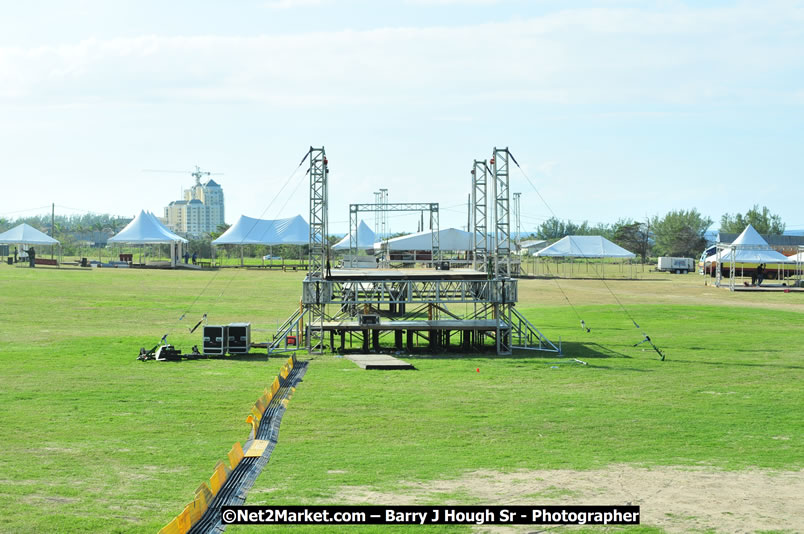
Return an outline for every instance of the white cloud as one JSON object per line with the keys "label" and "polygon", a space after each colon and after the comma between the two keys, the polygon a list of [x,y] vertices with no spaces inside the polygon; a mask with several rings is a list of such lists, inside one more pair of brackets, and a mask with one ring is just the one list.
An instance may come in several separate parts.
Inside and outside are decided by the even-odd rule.
{"label": "white cloud", "polygon": [[[451,103],[536,102],[549,104],[630,103],[694,104],[751,101],[764,98],[801,100],[793,91],[775,78],[800,67],[804,51],[804,9],[781,2],[772,9],[768,5],[696,10],[681,8],[660,12],[631,9],[589,9],[567,10],[525,20],[460,27],[386,28],[364,31],[340,31],[278,36],[238,37],[208,36],[177,37],[151,36],[107,40],[89,39],[73,44],[32,48],[0,47],[0,100],[27,101],[36,103],[73,104],[77,102],[170,100],[259,102],[285,106],[313,106],[395,104],[447,101]],[[275,0],[273,7],[294,7],[323,0]]]}

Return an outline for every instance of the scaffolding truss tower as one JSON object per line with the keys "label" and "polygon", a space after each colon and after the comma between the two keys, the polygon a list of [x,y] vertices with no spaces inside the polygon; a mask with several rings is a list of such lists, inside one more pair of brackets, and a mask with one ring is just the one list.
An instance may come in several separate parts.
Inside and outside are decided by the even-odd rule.
{"label": "scaffolding truss tower", "polygon": [[[329,266],[327,233],[328,221],[328,164],[324,147],[318,148],[310,147],[309,156],[310,197],[310,209],[308,271],[307,281],[314,283],[316,288],[320,289]],[[307,337],[307,350],[323,352],[323,324],[325,316],[325,302],[320,293],[307,303],[309,335]]]}
{"label": "scaffolding truss tower", "polygon": [[511,250],[510,213],[509,172],[509,148],[499,149],[495,147],[493,151],[492,164],[494,208],[494,264],[496,276],[508,276],[511,272],[511,261],[510,254]]}
{"label": "scaffolding truss tower", "polygon": [[472,222],[470,231],[473,231],[473,268],[479,270],[485,270],[488,253],[487,197],[488,166],[486,161],[474,160],[472,171]]}

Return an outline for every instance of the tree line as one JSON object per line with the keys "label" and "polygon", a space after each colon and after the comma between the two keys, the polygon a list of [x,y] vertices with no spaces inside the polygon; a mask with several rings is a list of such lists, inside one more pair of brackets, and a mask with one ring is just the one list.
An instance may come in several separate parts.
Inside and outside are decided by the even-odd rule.
{"label": "tree line", "polygon": [[[592,225],[585,221],[577,223],[552,217],[541,224],[532,236],[550,241],[555,241],[567,235],[600,235],[640,256],[643,262],[653,256],[672,256],[697,257],[707,244],[705,233],[713,223],[712,219],[704,216],[694,209],[670,211],[663,216],[653,216],[641,221],[627,218],[621,219],[612,224],[600,224]],[[94,241],[94,234],[99,233],[111,236],[120,231],[131,219],[105,214],[87,214],[78,215],[56,215],[52,222],[50,215],[27,216],[13,220],[0,218],[0,233],[22,223],[26,223],[52,236],[60,241],[66,254],[73,254],[85,247],[87,241]],[[780,216],[773,214],[766,206],[755,205],[745,213],[723,214],[720,223],[720,232],[741,233],[749,223],[761,234],[782,234],[786,227]],[[297,247],[281,245],[272,247],[264,246],[249,246],[246,254],[251,257],[264,255],[270,253],[287,259],[306,256],[306,251]],[[221,225],[215,232],[196,238],[190,238],[187,248],[191,254],[195,252],[202,257],[211,257],[211,242],[228,229],[229,225]],[[226,256],[228,250],[221,248],[217,253]],[[240,254],[233,249],[230,253],[235,256]],[[330,242],[334,243],[337,239],[330,236]]]}
{"label": "tree line", "polygon": [[[702,215],[694,208],[689,210],[677,210],[671,211],[662,216],[649,217],[642,221],[630,219],[621,219],[612,224],[603,224],[591,225],[586,221],[579,224],[568,220],[564,221],[552,217],[540,225],[533,237],[550,241],[557,240],[568,235],[600,235],[640,256],[644,263],[651,256],[666,256],[697,257],[707,245],[705,234],[714,221],[710,218]],[[725,214],[721,217],[720,232],[725,233],[741,233],[749,223],[761,234],[782,234],[786,227],[780,216],[771,213],[767,207],[755,205],[744,214]]]}

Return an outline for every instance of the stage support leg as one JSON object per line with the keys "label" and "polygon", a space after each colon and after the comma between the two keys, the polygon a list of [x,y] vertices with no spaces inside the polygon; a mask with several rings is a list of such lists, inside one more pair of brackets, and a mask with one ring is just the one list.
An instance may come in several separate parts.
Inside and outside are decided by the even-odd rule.
{"label": "stage support leg", "polygon": [[380,338],[380,330],[372,330],[372,336],[373,348],[375,351],[379,351],[380,347],[379,336]]}
{"label": "stage support leg", "polygon": [[414,345],[413,340],[414,342],[414,331],[412,330],[407,330],[406,335],[407,333],[407,348],[408,352],[413,352]]}
{"label": "stage support leg", "polygon": [[395,333],[395,347],[397,351],[398,351],[402,350],[403,346],[403,331],[401,330],[396,330]]}
{"label": "stage support leg", "polygon": [[461,345],[463,351],[467,351],[467,353],[470,349],[471,337],[471,331],[469,330],[465,330],[461,333],[462,337],[462,341]]}
{"label": "stage support leg", "polygon": [[364,352],[369,352],[369,332],[368,330],[364,330],[362,331],[363,335],[363,343],[362,347]]}

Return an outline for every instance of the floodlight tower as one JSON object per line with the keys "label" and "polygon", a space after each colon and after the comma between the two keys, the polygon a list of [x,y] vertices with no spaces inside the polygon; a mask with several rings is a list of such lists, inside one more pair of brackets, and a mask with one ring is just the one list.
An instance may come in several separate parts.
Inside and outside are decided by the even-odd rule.
{"label": "floodlight tower", "polygon": [[379,191],[380,201],[381,206],[382,204],[382,210],[380,213],[380,233],[379,235],[381,240],[387,239],[388,231],[388,209],[387,211],[388,203],[388,188],[381,188]]}
{"label": "floodlight tower", "polygon": [[509,148],[499,149],[494,147],[491,163],[493,177],[494,217],[495,224],[494,231],[495,238],[494,251],[494,277],[506,277],[511,275],[511,261],[510,254],[511,250],[510,219],[509,166]]}
{"label": "floodlight tower", "polygon": [[308,326],[307,347],[310,352],[317,350],[323,354],[323,324],[325,316],[325,297],[320,291],[328,286],[324,282],[327,275],[326,268],[329,258],[327,234],[328,224],[328,161],[326,157],[324,147],[318,148],[310,147],[309,154],[310,196],[310,218],[308,268],[308,282],[315,282],[316,292],[315,298],[307,305],[308,317]]}
{"label": "floodlight tower", "polygon": [[480,161],[475,159],[471,173],[472,177],[472,220],[471,227],[469,231],[473,233],[473,269],[485,270],[488,253],[487,204],[487,192],[488,166],[486,160]]}
{"label": "floodlight tower", "polygon": [[[374,214],[374,232],[376,237],[380,237],[380,231],[381,223],[380,223],[382,216],[382,212],[378,210]],[[374,197],[374,203],[378,205],[381,204],[381,191],[376,191],[373,193]]]}

